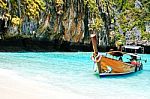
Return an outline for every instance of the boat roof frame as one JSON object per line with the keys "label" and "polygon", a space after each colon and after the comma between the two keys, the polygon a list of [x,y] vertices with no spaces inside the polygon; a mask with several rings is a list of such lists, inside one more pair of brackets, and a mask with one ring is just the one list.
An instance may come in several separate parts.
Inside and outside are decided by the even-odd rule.
{"label": "boat roof frame", "polygon": [[142,46],[130,45],[125,45],[121,47],[128,49],[133,49],[138,50],[136,49],[144,48]]}
{"label": "boat roof frame", "polygon": [[125,53],[126,55],[126,52],[118,51],[110,51],[106,53],[109,54],[113,56],[119,57],[124,55]]}
{"label": "boat roof frame", "polygon": [[[113,56],[119,57],[122,56],[127,55],[132,56],[136,56],[134,57],[140,58],[140,56],[135,53],[130,53],[119,51],[111,51],[106,53],[109,54]],[[115,53],[119,53],[121,53],[116,55],[118,56],[116,56]]]}
{"label": "boat roof frame", "polygon": [[134,54],[135,52],[136,54],[136,51],[140,49],[143,54],[144,52],[144,47],[135,45],[124,45],[124,47],[123,45],[121,49],[125,49],[126,51],[126,49],[135,50]]}

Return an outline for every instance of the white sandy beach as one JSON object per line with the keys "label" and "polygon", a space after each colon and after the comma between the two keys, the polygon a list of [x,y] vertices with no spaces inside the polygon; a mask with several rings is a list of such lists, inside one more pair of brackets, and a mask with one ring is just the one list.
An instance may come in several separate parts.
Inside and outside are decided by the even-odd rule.
{"label": "white sandy beach", "polygon": [[0,98],[3,99],[88,99],[88,97],[80,95],[66,91],[62,89],[57,88],[54,86],[51,87],[41,83],[29,80],[22,77],[18,75],[16,74],[18,73],[13,72],[10,70],[0,69]]}
{"label": "white sandy beach", "polygon": [[75,93],[72,92],[66,89],[62,89],[56,86],[48,85],[38,82],[24,78],[23,77],[18,75],[17,73],[10,70],[2,69],[0,69],[0,99],[134,99],[136,96],[136,99],[150,99],[146,96],[141,95],[139,96],[141,97],[137,97],[140,95],[137,94],[127,94],[129,93],[124,94],[106,95],[102,95],[103,91],[99,93],[100,98],[89,97]]}

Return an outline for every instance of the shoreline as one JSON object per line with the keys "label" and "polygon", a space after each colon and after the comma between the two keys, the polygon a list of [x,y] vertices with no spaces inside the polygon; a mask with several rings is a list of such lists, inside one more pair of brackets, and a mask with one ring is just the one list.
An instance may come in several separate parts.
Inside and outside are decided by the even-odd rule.
{"label": "shoreline", "polygon": [[55,99],[88,99],[90,98],[85,96],[79,95],[75,93],[69,92],[71,91],[61,89],[55,86],[49,86],[45,84],[38,82],[27,79],[24,78],[20,76],[16,73],[10,70],[4,69],[0,69],[0,97],[3,99],[52,99],[50,98]]}

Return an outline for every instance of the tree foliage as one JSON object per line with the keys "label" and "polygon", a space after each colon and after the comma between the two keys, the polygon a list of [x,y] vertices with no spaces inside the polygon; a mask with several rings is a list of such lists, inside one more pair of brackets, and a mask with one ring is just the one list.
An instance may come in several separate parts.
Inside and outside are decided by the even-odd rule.
{"label": "tree foliage", "polygon": [[6,9],[7,7],[6,1],[5,3],[3,0],[0,0],[0,8],[2,9]]}
{"label": "tree foliage", "polygon": [[89,21],[90,19],[89,24],[89,30],[94,30],[99,31],[101,28],[103,23],[101,17],[99,13],[98,4],[97,6],[96,0],[84,0],[84,5],[87,5],[89,9]]}
{"label": "tree foliage", "polygon": [[35,18],[39,17],[39,13],[40,11],[44,11],[45,9],[45,4],[43,0],[25,0],[21,3],[25,6],[25,12],[23,13],[31,18]]}
{"label": "tree foliage", "polygon": [[[42,0],[19,0],[15,1],[17,0],[10,0],[10,2],[3,2],[3,0],[0,0],[0,7],[3,11],[4,9],[4,12],[10,14],[12,18],[12,19],[16,18],[17,15],[19,17],[17,18],[22,18],[26,16],[30,18],[31,19],[35,19],[39,17],[39,14],[40,12],[45,10],[45,2]],[[20,5],[19,6],[18,2],[19,1]],[[19,12],[19,7],[21,11]],[[22,16],[19,16],[19,15],[20,12],[21,14],[20,15]],[[15,24],[17,24],[13,22],[15,21],[11,21]],[[11,8],[8,7],[10,6]]]}

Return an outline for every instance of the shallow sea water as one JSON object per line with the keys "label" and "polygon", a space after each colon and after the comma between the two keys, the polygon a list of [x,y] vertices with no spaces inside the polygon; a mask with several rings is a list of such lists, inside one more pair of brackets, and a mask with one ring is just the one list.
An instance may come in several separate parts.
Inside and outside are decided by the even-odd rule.
{"label": "shallow sea water", "polygon": [[90,58],[92,53],[88,52],[54,52],[34,53],[31,52],[27,53],[0,53],[0,68],[5,69],[11,70],[17,72],[19,75],[32,80],[44,83],[51,86],[51,85],[57,87],[61,88],[64,90],[69,90],[70,92],[89,97],[92,99],[150,99],[150,55],[148,54],[141,54],[142,58],[143,59],[147,59],[147,63],[142,62],[144,66],[143,71],[138,72],[133,74],[123,76],[109,77],[105,77],[101,78],[98,74],[93,72],[93,66],[94,64]]}

